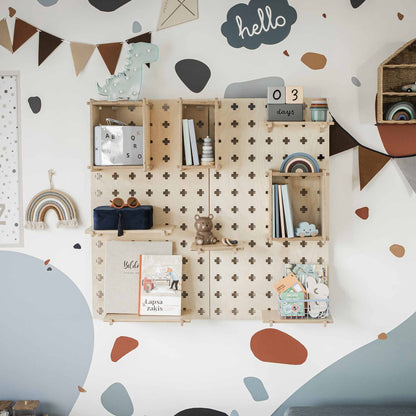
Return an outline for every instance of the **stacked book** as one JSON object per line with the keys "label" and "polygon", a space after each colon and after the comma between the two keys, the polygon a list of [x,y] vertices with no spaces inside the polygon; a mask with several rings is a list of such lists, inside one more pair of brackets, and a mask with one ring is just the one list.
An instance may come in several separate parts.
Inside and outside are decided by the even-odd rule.
{"label": "stacked book", "polygon": [[183,137],[184,159],[185,165],[190,166],[194,165],[196,166],[200,165],[196,136],[194,120],[190,119],[182,119],[183,127],[182,129],[183,133]]}
{"label": "stacked book", "polygon": [[272,216],[273,238],[294,238],[294,233],[293,216],[290,197],[288,186],[287,184],[273,184],[272,193]]}

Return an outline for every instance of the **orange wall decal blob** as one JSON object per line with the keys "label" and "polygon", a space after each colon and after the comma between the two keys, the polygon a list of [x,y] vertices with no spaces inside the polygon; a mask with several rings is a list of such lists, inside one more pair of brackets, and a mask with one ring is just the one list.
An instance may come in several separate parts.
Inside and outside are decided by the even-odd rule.
{"label": "orange wall decal blob", "polygon": [[113,346],[111,353],[111,359],[114,363],[118,361],[127,354],[129,353],[138,347],[139,343],[136,339],[128,337],[122,336],[116,339]]}

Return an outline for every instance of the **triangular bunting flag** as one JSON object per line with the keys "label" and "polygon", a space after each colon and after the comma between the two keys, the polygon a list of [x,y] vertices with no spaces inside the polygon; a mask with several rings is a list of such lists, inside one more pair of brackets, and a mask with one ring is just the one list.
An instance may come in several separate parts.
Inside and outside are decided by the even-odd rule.
{"label": "triangular bunting flag", "polygon": [[95,49],[95,45],[75,42],[71,42],[70,44],[76,75],[78,76],[80,72],[84,69],[90,58]]}
{"label": "triangular bunting flag", "polygon": [[100,53],[110,73],[113,75],[115,71],[118,62],[122,47],[122,43],[119,42],[115,43],[101,44],[97,46]]}
{"label": "triangular bunting flag", "polygon": [[395,160],[398,166],[402,172],[414,192],[416,192],[416,156],[412,157],[402,158],[396,158]]}
{"label": "triangular bunting flag", "polygon": [[343,129],[334,118],[334,125],[330,125],[330,156],[337,154],[355,147],[359,144],[345,129]]}
{"label": "triangular bunting flag", "polygon": [[29,24],[18,18],[16,18],[15,23],[13,41],[13,52],[20,48],[25,42],[35,34],[38,30],[37,28]]}
{"label": "triangular bunting flag", "polygon": [[38,65],[39,67],[62,42],[62,39],[55,36],[46,32],[41,31],[39,35],[38,61]]}
{"label": "triangular bunting flag", "polygon": [[[125,42],[129,43],[127,44],[136,43],[142,42],[147,43],[151,43],[151,32],[147,32],[147,33],[142,34],[129,39]],[[150,67],[150,63],[146,63],[146,65],[149,69]]]}
{"label": "triangular bunting flag", "polygon": [[373,178],[385,165],[391,158],[388,156],[359,146],[359,165],[360,187],[361,191]]}
{"label": "triangular bunting flag", "polygon": [[5,18],[0,21],[0,46],[2,46],[8,50],[12,52],[13,50],[10,36],[6,19]]}
{"label": "triangular bunting flag", "polygon": [[158,23],[157,30],[163,29],[198,19],[198,0],[189,0],[185,1],[171,0],[164,0],[161,9]]}

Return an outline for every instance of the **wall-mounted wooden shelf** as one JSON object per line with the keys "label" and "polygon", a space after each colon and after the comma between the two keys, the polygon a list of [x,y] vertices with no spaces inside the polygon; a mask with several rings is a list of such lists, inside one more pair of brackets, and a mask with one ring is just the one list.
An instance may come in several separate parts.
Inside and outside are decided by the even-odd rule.
{"label": "wall-mounted wooden shelf", "polygon": [[182,324],[191,322],[191,311],[184,311],[181,316],[148,316],[129,314],[106,314],[103,320],[111,325],[117,322],[127,322],[131,323],[136,322],[141,323],[145,322],[154,323],[160,322],[161,323],[180,323],[182,327],[184,325]]}
{"label": "wall-mounted wooden shelf", "polygon": [[323,122],[305,121],[292,122],[278,121],[266,121],[265,124],[266,128],[269,133],[272,132],[274,127],[282,128],[294,127],[292,126],[297,127],[306,128],[315,127],[319,128],[321,132],[322,132],[331,125],[334,125],[334,123],[330,121]]}
{"label": "wall-mounted wooden shelf", "polygon": [[192,251],[204,252],[211,251],[233,251],[235,252],[240,250],[244,250],[244,244],[240,242],[238,245],[233,246],[229,246],[222,244],[224,243],[219,242],[215,244],[201,245],[199,245],[194,242],[193,242],[190,249]]}
{"label": "wall-mounted wooden shelf", "polygon": [[163,226],[156,226],[151,229],[147,230],[125,230],[122,237],[117,237],[117,230],[95,230],[90,227],[85,230],[85,234],[90,234],[93,236],[110,236],[116,238],[134,239],[136,240],[157,238],[161,238],[171,235],[175,227],[176,226],[170,225]]}
{"label": "wall-mounted wooden shelf", "polygon": [[383,96],[416,96],[416,92],[399,92],[394,91],[390,92],[383,92]]}
{"label": "wall-mounted wooden shelf", "polygon": [[262,322],[270,325],[283,323],[286,324],[322,324],[325,326],[334,322],[332,317],[330,314],[325,318],[321,318],[313,319],[315,318],[296,317],[292,317],[284,318],[280,317],[279,310],[262,310]]}

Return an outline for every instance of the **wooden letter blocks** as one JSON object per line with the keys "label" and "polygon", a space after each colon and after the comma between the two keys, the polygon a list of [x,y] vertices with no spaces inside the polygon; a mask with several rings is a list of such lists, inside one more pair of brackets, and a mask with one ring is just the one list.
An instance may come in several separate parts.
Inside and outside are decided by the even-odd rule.
{"label": "wooden letter blocks", "polygon": [[303,104],[303,87],[290,86],[286,86],[286,104]]}

